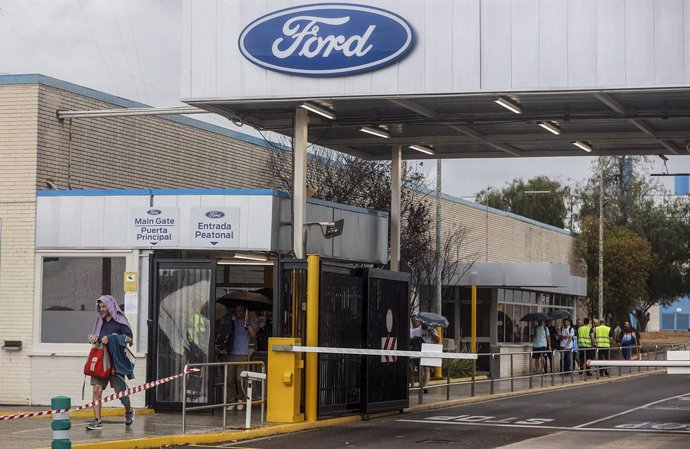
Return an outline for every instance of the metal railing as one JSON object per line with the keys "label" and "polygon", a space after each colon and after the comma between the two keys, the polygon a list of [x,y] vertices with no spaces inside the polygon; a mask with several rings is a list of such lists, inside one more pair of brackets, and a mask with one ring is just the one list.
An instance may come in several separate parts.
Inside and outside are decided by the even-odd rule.
{"label": "metal railing", "polygon": [[[466,396],[467,392],[460,393],[461,388],[469,389],[469,396],[473,397],[479,393],[483,394],[494,395],[497,389],[511,392],[539,387],[552,386],[585,382],[589,379],[598,379],[605,375],[623,376],[644,371],[666,369],[649,367],[576,367],[575,362],[583,348],[577,350],[527,351],[504,353],[478,353],[476,361],[465,361],[466,372],[461,380],[453,380],[450,374],[450,361],[443,363],[444,377],[445,382],[434,381],[423,387],[430,390],[446,389],[445,398],[439,399],[437,394],[434,400],[450,400],[452,396]],[[632,360],[665,360],[666,351],[675,350],[687,350],[690,344],[677,344],[630,347]],[[604,351],[608,352],[608,356],[613,360],[623,359],[623,347],[604,348],[587,348],[586,353],[588,359],[594,360],[604,356]],[[548,360],[549,369],[545,372],[536,372],[534,355],[538,358],[540,353]],[[418,393],[418,403],[424,403],[424,396],[419,386],[412,386],[409,391]],[[562,368],[565,354],[570,357],[570,369],[565,372]],[[488,370],[477,371],[476,366],[488,366]],[[420,377],[423,369],[418,367]]]}
{"label": "metal railing", "polygon": [[[227,427],[227,406],[245,405],[243,401],[231,403],[227,403],[227,394],[228,386],[227,382],[228,366],[261,366],[261,374],[266,374],[266,367],[264,361],[242,361],[238,362],[219,362],[186,364],[183,371],[187,371],[190,368],[201,368],[203,374],[203,368],[209,369],[217,367],[223,367],[223,380],[222,384],[223,388],[223,402],[221,403],[189,407],[187,405],[187,375],[183,376],[182,387],[182,433],[186,433],[186,415],[188,411],[196,411],[220,408],[222,407],[223,413],[222,417],[223,423],[223,428]],[[247,399],[247,413],[251,412],[249,401],[255,404],[261,404],[260,414],[261,414],[260,422],[263,423],[265,414],[265,382],[261,382],[261,398],[257,401],[248,396]],[[213,386],[219,386],[221,383],[217,383]],[[242,369],[247,371],[247,368]]]}

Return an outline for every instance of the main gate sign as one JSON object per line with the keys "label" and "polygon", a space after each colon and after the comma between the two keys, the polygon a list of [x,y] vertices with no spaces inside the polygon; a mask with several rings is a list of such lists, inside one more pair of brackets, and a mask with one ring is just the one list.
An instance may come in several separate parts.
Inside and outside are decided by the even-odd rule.
{"label": "main gate sign", "polygon": [[260,17],[244,28],[239,38],[239,47],[243,56],[256,65],[275,71],[301,76],[327,77],[348,75],[376,70],[403,58],[414,45],[414,33],[409,23],[397,14],[381,9],[363,5],[345,4],[316,4],[285,9]]}

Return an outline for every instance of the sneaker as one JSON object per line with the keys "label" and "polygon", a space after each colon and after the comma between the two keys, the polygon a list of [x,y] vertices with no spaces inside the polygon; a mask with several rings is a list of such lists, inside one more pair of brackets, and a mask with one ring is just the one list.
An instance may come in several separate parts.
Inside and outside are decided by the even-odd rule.
{"label": "sneaker", "polygon": [[102,422],[100,419],[94,418],[86,425],[86,429],[89,430],[102,430],[103,428]]}
{"label": "sneaker", "polygon": [[235,405],[228,405],[230,406],[226,406],[226,410],[229,411],[235,411],[236,408]]}
{"label": "sneaker", "polygon": [[125,412],[125,416],[126,420],[125,423],[127,428],[131,427],[134,421],[135,410],[131,408],[130,412]]}
{"label": "sneaker", "polygon": [[237,406],[237,410],[240,411],[244,410],[245,406],[242,404],[238,404]]}

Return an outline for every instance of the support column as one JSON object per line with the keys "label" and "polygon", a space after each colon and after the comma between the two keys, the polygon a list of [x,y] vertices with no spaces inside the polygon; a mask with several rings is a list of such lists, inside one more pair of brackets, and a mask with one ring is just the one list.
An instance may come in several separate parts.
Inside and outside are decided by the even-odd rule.
{"label": "support column", "polygon": [[442,198],[441,189],[442,181],[441,177],[442,173],[442,161],[439,157],[437,161],[436,192],[436,212],[435,235],[436,269],[436,291],[434,297],[434,301],[431,310],[433,312],[440,315],[442,310],[442,280],[443,260],[441,234],[441,206]]}
{"label": "support column", "polygon": [[306,211],[306,188],[307,154],[308,113],[305,109],[297,107],[295,111],[295,117],[293,157],[293,188],[292,197],[293,219],[293,251],[296,259],[303,259],[305,256],[305,233]]}
{"label": "support column", "polygon": [[392,150],[391,163],[391,201],[390,230],[391,234],[390,238],[391,242],[390,257],[390,270],[397,272],[400,268],[400,250],[401,228],[400,224],[401,216],[401,171],[402,149],[402,145],[395,145]]}

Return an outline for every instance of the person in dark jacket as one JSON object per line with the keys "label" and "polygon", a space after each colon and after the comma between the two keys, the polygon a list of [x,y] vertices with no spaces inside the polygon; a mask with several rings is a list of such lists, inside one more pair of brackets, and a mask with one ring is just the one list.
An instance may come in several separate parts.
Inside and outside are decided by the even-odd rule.
{"label": "person in dark jacket", "polygon": [[[133,336],[130,324],[112,296],[103,294],[96,302],[96,308],[97,316],[93,331],[89,337],[89,342],[93,344],[99,341],[108,348],[110,342],[113,346],[119,345],[123,342],[131,346],[133,342]],[[96,401],[101,399],[104,390],[109,383],[117,392],[124,391],[127,387],[120,373],[114,372],[109,379],[102,379],[91,377],[91,383],[93,390],[93,400]],[[86,430],[99,430],[103,428],[101,417],[101,405],[94,405],[94,418],[86,426]],[[134,413],[128,396],[120,399],[125,408],[125,418],[126,428],[130,428],[134,421]]]}

